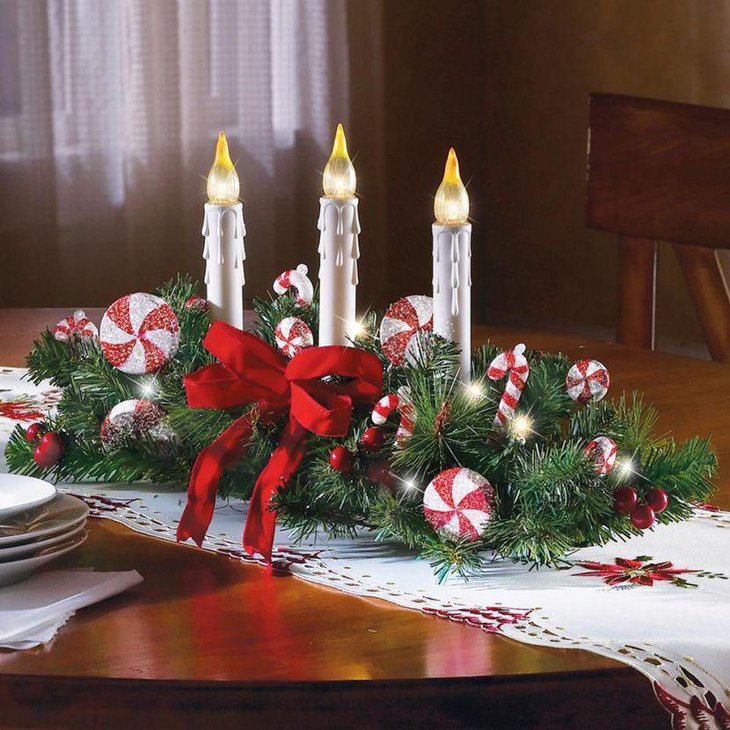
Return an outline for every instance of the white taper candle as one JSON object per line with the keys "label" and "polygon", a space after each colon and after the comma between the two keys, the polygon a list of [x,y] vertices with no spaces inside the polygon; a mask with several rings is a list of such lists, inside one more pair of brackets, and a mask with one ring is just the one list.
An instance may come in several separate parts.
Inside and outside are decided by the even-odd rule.
{"label": "white taper candle", "polygon": [[323,178],[324,197],[320,198],[320,210],[318,219],[320,264],[319,275],[320,289],[318,345],[352,345],[356,327],[356,293],[358,282],[358,269],[360,224],[358,213],[358,200],[355,195],[356,179],[354,167],[349,157],[343,128],[339,123],[336,133],[330,157],[324,169]]}
{"label": "white taper candle", "polygon": [[435,333],[456,343],[460,350],[459,378],[466,384],[471,379],[471,226],[468,222],[469,208],[468,195],[460,177],[458,163],[455,152],[452,147],[448,155],[443,179],[436,193],[434,204],[435,222],[432,227],[433,237],[433,289],[434,311],[433,329]]}
{"label": "white taper candle", "polygon": [[220,131],[216,148],[215,158],[207,178],[207,190],[209,201],[205,206],[202,234],[205,239],[203,257],[206,262],[205,281],[212,320],[224,321],[240,329],[244,326],[243,287],[245,283],[244,262],[246,258],[244,240],[246,233],[242,204],[239,200],[239,179],[229,154],[227,142],[224,133]]}

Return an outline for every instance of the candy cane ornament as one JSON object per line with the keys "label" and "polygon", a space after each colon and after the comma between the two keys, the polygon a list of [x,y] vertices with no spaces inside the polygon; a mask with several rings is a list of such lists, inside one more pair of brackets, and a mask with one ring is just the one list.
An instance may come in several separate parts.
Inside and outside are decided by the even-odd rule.
{"label": "candy cane ornament", "polygon": [[509,372],[508,379],[498,407],[494,423],[498,426],[503,425],[513,417],[529,375],[529,363],[524,355],[525,345],[521,343],[512,350],[505,351],[496,357],[489,366],[487,374],[491,380],[500,380]]}
{"label": "candy cane ornament", "polygon": [[371,419],[374,424],[379,426],[385,423],[390,415],[395,412],[400,413],[401,419],[396,434],[396,444],[402,446],[404,441],[412,436],[414,429],[414,408],[411,401],[410,392],[406,386],[402,386],[396,394],[389,394],[382,397],[373,408]]}
{"label": "candy cane ornament", "polygon": [[300,264],[294,269],[289,269],[281,273],[276,279],[273,284],[274,291],[279,295],[284,295],[290,288],[294,288],[296,292],[296,301],[299,306],[308,306],[312,304],[314,294],[313,285],[308,276],[308,267],[304,264]]}

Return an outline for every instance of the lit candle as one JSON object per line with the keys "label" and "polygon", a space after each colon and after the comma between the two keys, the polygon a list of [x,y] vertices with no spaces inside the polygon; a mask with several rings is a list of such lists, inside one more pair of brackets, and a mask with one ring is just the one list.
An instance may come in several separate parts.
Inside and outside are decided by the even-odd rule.
{"label": "lit candle", "polygon": [[469,198],[460,177],[457,157],[452,147],[448,155],[443,179],[436,193],[434,204],[435,222],[432,227],[433,239],[433,287],[434,313],[433,328],[435,333],[456,343],[460,349],[460,364],[459,377],[464,382],[469,382],[471,373],[471,227],[468,222],[469,210]]}
{"label": "lit candle", "polygon": [[331,155],[324,169],[323,178],[324,196],[320,198],[320,210],[318,224],[320,235],[319,248],[320,260],[319,345],[351,345],[357,325],[356,314],[356,292],[358,281],[357,261],[360,256],[358,238],[360,231],[355,170],[347,151],[346,141],[343,128],[338,124]]}
{"label": "lit candle", "polygon": [[202,233],[205,238],[203,257],[206,261],[205,280],[212,319],[226,322],[240,329],[244,325],[243,310],[244,263],[245,257],[244,239],[246,232],[243,216],[243,207],[239,199],[239,179],[229,153],[227,141],[224,132],[219,132],[214,161],[207,178],[207,193],[209,202],[205,204],[205,211]]}

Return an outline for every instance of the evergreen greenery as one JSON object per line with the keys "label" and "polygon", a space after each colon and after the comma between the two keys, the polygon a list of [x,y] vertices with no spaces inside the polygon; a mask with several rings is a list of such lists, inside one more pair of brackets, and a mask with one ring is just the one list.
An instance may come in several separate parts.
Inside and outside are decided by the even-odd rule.
{"label": "evergreen greenery", "polygon": [[[384,369],[384,394],[408,386],[414,407],[414,433],[403,444],[395,444],[396,418],[385,424],[386,448],[372,457],[357,449],[360,436],[370,424],[370,411],[356,411],[348,437],[341,440],[310,436],[304,461],[288,485],[274,496],[280,521],[304,538],[321,529],[332,535],[349,535],[359,528],[373,528],[380,539],[399,542],[430,562],[441,580],[452,572],[467,576],[497,554],[531,564],[555,564],[576,548],[640,534],[627,517],[613,510],[613,492],[621,485],[634,486],[641,501],[653,486],[668,492],[670,505],[656,517],[661,524],[688,518],[695,503],[708,500],[717,463],[707,439],[693,438],[683,445],[655,432],[657,414],[636,395],[579,406],[567,396],[563,382],[571,363],[564,356],[527,351],[531,370],[517,412],[530,418],[531,430],[524,438],[509,426],[494,427],[496,407],[505,383],[486,380],[486,369],[500,349],[488,343],[473,351],[472,386],[464,387],[452,375],[459,354],[452,344],[432,334],[420,337],[413,362],[396,368],[383,356],[377,337],[379,316],[369,312],[355,344],[377,355]],[[128,376],[110,366],[95,341],[60,343],[47,331],[40,336],[28,358],[29,378],[36,383],[46,379],[65,391],[57,411],[45,428],[62,432],[67,445],[62,460],[50,474],[58,480],[175,483],[184,489],[196,454],[246,411],[243,407],[221,410],[188,408],[181,377],[213,361],[201,344],[208,327],[208,314],[185,304],[196,292],[196,283],[182,276],[158,290],[179,317],[182,344],[173,360],[152,376]],[[425,523],[421,505],[423,489],[436,474],[455,465],[470,468],[486,477],[496,490],[495,514],[481,540],[449,541]],[[121,400],[147,397],[162,405],[175,440],[128,439],[113,447],[103,446],[99,435],[104,416]],[[223,474],[221,494],[247,497],[277,443],[282,425],[257,423],[253,410],[254,429],[245,457]],[[274,327],[283,317],[298,316],[317,333],[318,306],[300,307],[292,295],[256,300],[254,333],[275,347]],[[601,478],[584,452],[587,443],[601,434],[615,439],[622,464]],[[33,449],[18,426],[7,447],[6,458],[12,472],[49,477],[33,460]],[[334,470],[328,462],[331,449],[342,444],[353,452],[356,464],[349,474]],[[384,462],[390,470],[378,481]]]}

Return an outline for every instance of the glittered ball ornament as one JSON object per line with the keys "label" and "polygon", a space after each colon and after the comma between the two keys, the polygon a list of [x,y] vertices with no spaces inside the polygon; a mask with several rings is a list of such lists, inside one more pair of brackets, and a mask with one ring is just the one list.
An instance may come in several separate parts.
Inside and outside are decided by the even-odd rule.
{"label": "glittered ball ornament", "polygon": [[55,340],[63,342],[68,342],[76,340],[91,339],[97,338],[99,334],[97,328],[86,316],[84,310],[76,310],[72,315],[65,318],[58,322],[55,327],[53,333]]}
{"label": "glittered ball ornament", "polygon": [[617,513],[628,515],[633,511],[637,504],[637,493],[635,489],[631,487],[624,486],[617,488],[614,492],[614,508]]}
{"label": "glittered ball ornament", "polygon": [[169,305],[162,298],[146,293],[134,293],[122,297],[114,302],[105,313],[101,323],[100,340],[102,351],[108,361],[119,370],[130,375],[139,375],[154,372],[171,360],[179,348],[180,332],[177,317]]}
{"label": "glittered ball ornament", "polygon": [[206,312],[211,308],[208,300],[200,296],[194,295],[186,300],[184,304],[185,311]]}
{"label": "glittered ball ornament", "polygon": [[287,357],[291,358],[304,349],[312,346],[314,341],[312,332],[308,325],[302,320],[296,317],[288,317],[283,319],[276,325],[275,332],[276,343],[281,352]]}
{"label": "glittered ball ornament", "polygon": [[402,365],[413,358],[417,354],[418,340],[419,333],[433,331],[433,298],[421,295],[412,295],[401,299],[390,305],[385,312],[380,328],[380,341],[382,350],[385,356],[395,365]]}
{"label": "glittered ball ornament", "polygon": [[599,476],[605,476],[613,467],[615,463],[617,455],[617,446],[614,440],[608,437],[601,436],[594,439],[588,443],[584,450],[584,455],[595,464],[596,472]]}
{"label": "glittered ball ornament", "polygon": [[652,508],[655,514],[661,513],[667,508],[669,501],[668,495],[665,490],[658,488],[653,488],[646,494],[645,499],[646,503]]}
{"label": "glittered ball ornament", "polygon": [[32,443],[38,441],[41,437],[43,430],[43,424],[39,422],[36,422],[31,424],[26,428],[25,433],[25,437],[27,442]]}
{"label": "glittered ball ornament", "polygon": [[607,394],[610,384],[610,378],[609,373],[605,366],[596,360],[582,360],[575,363],[570,369],[566,378],[566,389],[569,396],[575,401],[582,404],[599,401]]}
{"label": "glittered ball ornament", "polygon": [[159,427],[164,416],[164,412],[157,404],[145,399],[129,399],[114,406],[109,412],[102,423],[100,431],[100,439],[105,446],[112,447],[120,444],[126,439],[143,435],[148,435],[153,438],[163,435],[155,430]]}
{"label": "glittered ball ornament", "polygon": [[423,497],[423,508],[425,519],[436,530],[452,540],[465,539],[471,541],[476,540],[482,536],[493,515],[494,505],[494,490],[488,480],[476,472],[466,468],[455,467],[441,472],[428,484]]}
{"label": "glittered ball ornament", "polygon": [[64,447],[63,437],[58,432],[48,432],[43,436],[33,452],[33,458],[38,465],[44,468],[50,468],[56,465],[60,460],[63,453]]}
{"label": "glittered ball ornament", "polygon": [[637,505],[632,511],[630,515],[630,519],[633,525],[639,529],[644,530],[648,529],[654,525],[655,521],[655,513],[651,506],[645,504],[643,505]]}
{"label": "glittered ball ornament", "polygon": [[329,457],[329,464],[333,470],[346,474],[351,472],[354,465],[354,456],[348,449],[343,446],[338,446],[331,450]]}

